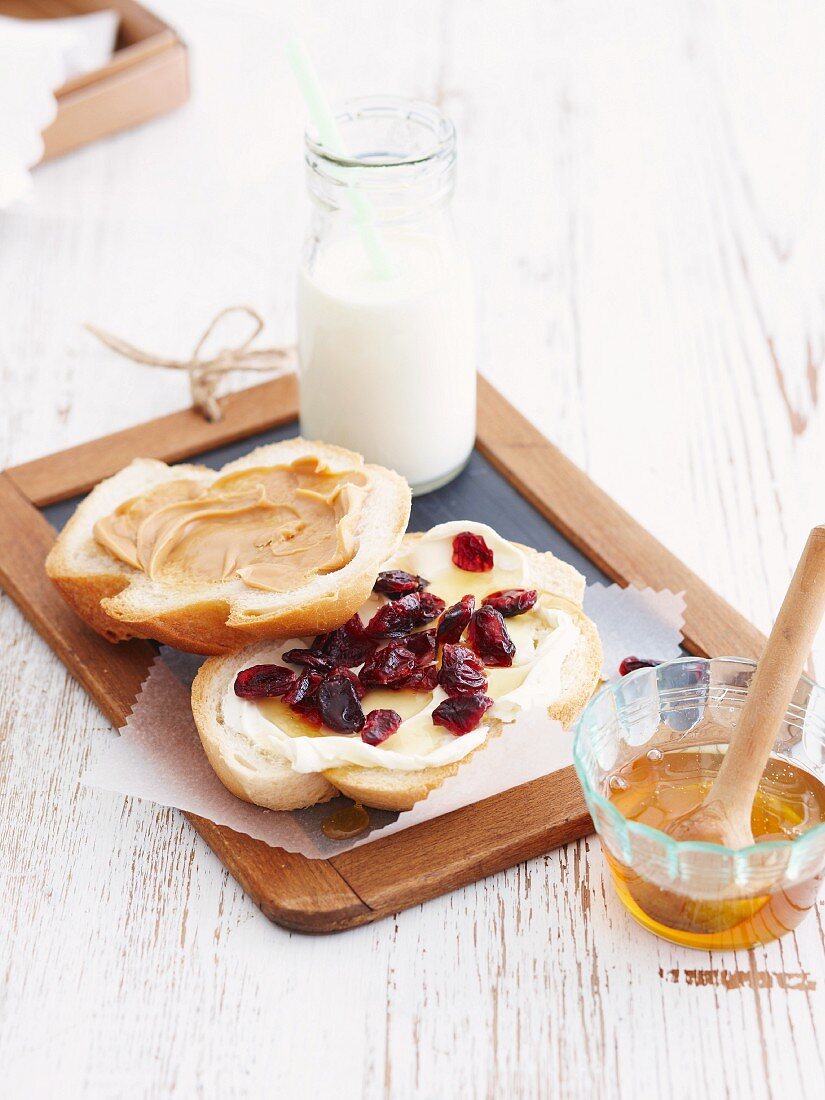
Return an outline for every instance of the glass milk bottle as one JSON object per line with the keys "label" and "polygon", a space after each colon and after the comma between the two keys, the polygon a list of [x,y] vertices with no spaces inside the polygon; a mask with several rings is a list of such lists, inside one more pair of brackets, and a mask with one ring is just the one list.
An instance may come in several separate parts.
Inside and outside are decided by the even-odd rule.
{"label": "glass milk bottle", "polygon": [[309,130],[306,139],[307,178],[314,209],[300,272],[298,302],[301,434],[345,447],[402,474],[419,495],[445,484],[462,469],[472,450],[475,434],[476,370],[473,294],[468,263],[455,238],[450,211],[457,162],[454,125],[431,105],[384,95],[351,101],[336,118],[346,156],[331,154]]}

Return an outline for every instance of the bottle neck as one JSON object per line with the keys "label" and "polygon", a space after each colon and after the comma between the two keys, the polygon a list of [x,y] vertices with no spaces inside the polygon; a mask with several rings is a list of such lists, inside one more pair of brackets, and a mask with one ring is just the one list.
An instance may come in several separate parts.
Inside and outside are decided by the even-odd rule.
{"label": "bottle neck", "polygon": [[309,130],[306,136],[306,161],[308,191],[318,211],[337,220],[368,220],[379,226],[397,226],[444,217],[454,188],[456,160],[455,132],[451,122],[429,105],[397,97],[373,97],[350,102],[336,117],[344,152],[326,149]]}

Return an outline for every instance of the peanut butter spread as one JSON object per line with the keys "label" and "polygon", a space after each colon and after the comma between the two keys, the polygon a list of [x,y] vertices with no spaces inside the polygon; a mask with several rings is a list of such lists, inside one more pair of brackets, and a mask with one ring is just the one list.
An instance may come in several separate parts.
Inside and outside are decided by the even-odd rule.
{"label": "peanut butter spread", "polygon": [[309,455],[283,466],[247,469],[223,476],[206,486],[192,479],[168,481],[126,502],[96,524],[93,532],[98,542],[118,559],[146,573],[152,579],[172,581],[219,582],[238,577],[252,588],[278,592],[295,590],[316,574],[329,574],[347,565],[357,551],[356,528],[370,478],[364,470],[332,472],[319,458]]}

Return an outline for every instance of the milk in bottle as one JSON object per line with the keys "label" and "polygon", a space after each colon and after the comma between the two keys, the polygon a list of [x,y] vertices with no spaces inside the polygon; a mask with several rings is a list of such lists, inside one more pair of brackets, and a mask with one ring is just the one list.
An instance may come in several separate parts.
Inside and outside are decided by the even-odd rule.
{"label": "milk in bottle", "polygon": [[[347,159],[327,153],[308,134],[307,157],[310,191],[316,207],[299,277],[298,340],[301,376],[301,434],[357,450],[368,460],[396,469],[419,494],[442,485],[461,470],[471,452],[475,434],[475,332],[472,285],[467,261],[457,242],[448,210],[455,174],[455,133],[451,123],[433,108],[405,100],[385,97],[356,101],[337,117],[347,145]],[[369,218],[373,252],[364,233],[363,218]]]}

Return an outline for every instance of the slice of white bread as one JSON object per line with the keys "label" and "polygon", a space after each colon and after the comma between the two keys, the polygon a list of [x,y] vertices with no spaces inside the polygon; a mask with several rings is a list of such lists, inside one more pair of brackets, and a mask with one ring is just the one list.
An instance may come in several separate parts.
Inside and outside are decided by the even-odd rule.
{"label": "slice of white bread", "polygon": [[[296,438],[263,446],[217,471],[198,465],[169,466],[154,459],[137,459],[117,474],[99,484],[77,509],[47,558],[46,571],[70,606],[92,627],[113,642],[132,637],[151,638],[186,651],[210,655],[234,652],[259,639],[315,634],[335,628],[350,617],[368,597],[381,564],[398,546],[410,513],[410,490],[405,480],[392,471],[364,463],[360,455],[331,445]],[[345,566],[329,574],[313,576],[295,591],[280,593],[251,588],[238,577],[216,582],[181,582],[157,581],[112,555],[94,537],[95,522],[113,513],[119,505],[164,482],[182,479],[196,480],[206,486],[219,477],[248,468],[282,466],[308,454],[321,458],[333,472],[362,469],[370,474],[370,487],[355,529],[357,552]]]}
{"label": "slice of white bread", "polygon": [[[338,791],[370,807],[400,811],[409,809],[450,776],[473,754],[449,765],[410,772],[352,766],[335,768],[319,774],[294,774],[280,754],[260,752],[243,734],[226,726],[221,702],[241,669],[272,660],[272,647],[263,642],[231,656],[211,659],[203,664],[193,684],[192,703],[196,724],[209,761],[224,784],[240,798],[274,809],[293,809],[328,799]],[[575,615],[580,637],[562,665],[562,693],[546,710],[566,728],[576,720],[599,681],[602,658],[601,644],[596,627],[581,611],[585,580],[574,568],[551,555],[522,547],[530,562],[532,584],[558,597],[559,606]],[[489,737],[496,736],[502,729],[501,722],[491,721]],[[403,546],[409,546],[420,535],[406,535]],[[323,794],[315,795],[321,783]]]}

